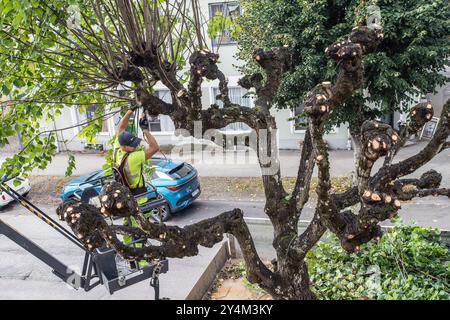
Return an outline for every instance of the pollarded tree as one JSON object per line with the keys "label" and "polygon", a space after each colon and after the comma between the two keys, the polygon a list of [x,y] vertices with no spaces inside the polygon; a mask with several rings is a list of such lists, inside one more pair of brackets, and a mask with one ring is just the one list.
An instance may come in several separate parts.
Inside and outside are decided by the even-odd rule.
{"label": "pollarded tree", "polygon": [[[338,71],[335,81],[322,81],[310,90],[305,101],[305,110],[308,115],[308,131],[301,156],[297,179],[292,192],[287,192],[283,185],[277,156],[276,123],[270,113],[284,76],[292,67],[292,51],[287,45],[266,50],[255,48],[252,57],[262,71],[243,77],[239,82],[242,87],[256,90],[256,108],[249,108],[231,103],[225,77],[217,65],[219,56],[207,49],[202,33],[197,1],[107,0],[82,1],[79,11],[63,1],[30,1],[27,6],[14,6],[15,1],[2,0],[1,65],[6,72],[1,80],[3,89],[12,95],[11,109],[4,109],[0,137],[4,139],[20,129],[25,140],[25,149],[10,159],[9,164],[20,163],[25,173],[35,166],[44,166],[55,150],[42,147],[53,142],[55,131],[49,131],[43,139],[33,125],[42,117],[55,118],[63,104],[79,106],[97,104],[99,117],[91,124],[84,124],[84,135],[94,135],[104,118],[119,110],[122,104],[136,102],[151,115],[165,114],[171,117],[176,127],[193,134],[196,123],[200,123],[202,132],[222,128],[231,123],[243,122],[252,128],[257,139],[254,147],[259,159],[266,198],[265,212],[274,226],[273,244],[278,258],[272,269],[265,265],[258,256],[241,210],[236,209],[183,228],[152,223],[143,218],[129,192],[116,183],[107,185],[100,196],[101,209],[71,200],[58,207],[59,218],[64,218],[88,250],[107,244],[127,259],[154,259],[197,255],[199,246],[210,247],[222,240],[225,233],[233,234],[238,241],[246,264],[249,282],[257,283],[276,299],[315,299],[310,288],[305,256],[328,229],[337,235],[343,247],[350,252],[359,251],[361,245],[382,236],[379,223],[396,215],[403,199],[432,195],[449,195],[449,189],[440,188],[441,175],[432,170],[418,179],[401,179],[422,166],[447,147],[446,140],[450,132],[450,101],[445,104],[435,136],[419,154],[394,164],[389,160],[378,172],[372,174],[373,163],[379,158],[395,156],[396,146],[401,146],[408,134],[398,134],[390,126],[371,120],[365,121],[361,127],[362,150],[359,161],[358,185],[342,193],[331,193],[328,151],[323,138],[326,126],[333,114],[363,83],[362,56],[375,51],[384,38],[381,26],[368,27],[361,23],[348,30],[347,38],[329,45],[323,54],[336,63]],[[299,233],[298,224],[303,208],[309,197],[311,177],[316,164],[319,171],[318,198],[314,216],[304,233]],[[201,84],[206,79],[219,80],[222,106],[201,106]],[[406,133],[418,131],[433,114],[433,106],[424,104],[413,108]],[[118,238],[118,234],[129,234],[142,238],[159,240],[160,244],[138,248],[125,247]],[[141,227],[108,226],[103,217],[112,216],[135,216]],[[152,87],[160,80],[170,91],[173,102],[167,103],[152,94]],[[405,190],[403,184],[412,184],[417,188]],[[23,99],[17,99],[18,93],[27,94]],[[122,92],[119,96],[115,92],[119,85]]]}

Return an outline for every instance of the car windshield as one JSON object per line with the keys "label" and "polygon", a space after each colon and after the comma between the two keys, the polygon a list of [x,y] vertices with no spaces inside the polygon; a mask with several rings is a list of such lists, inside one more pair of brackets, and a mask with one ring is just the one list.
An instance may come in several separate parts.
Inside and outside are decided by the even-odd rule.
{"label": "car windshield", "polygon": [[188,175],[193,171],[193,167],[190,164],[186,163],[182,163],[167,173],[168,176],[175,180],[180,179]]}
{"label": "car windshield", "polygon": [[101,172],[97,172],[89,176],[86,180],[86,182],[88,182],[95,179],[100,177],[100,174],[103,172],[99,171]]}

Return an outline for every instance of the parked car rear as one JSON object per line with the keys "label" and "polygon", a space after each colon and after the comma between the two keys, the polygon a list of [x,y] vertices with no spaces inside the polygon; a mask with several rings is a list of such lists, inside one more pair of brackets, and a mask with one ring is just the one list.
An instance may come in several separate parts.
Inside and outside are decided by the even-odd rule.
{"label": "parked car rear", "polygon": [[[28,194],[31,189],[31,187],[28,179],[21,177],[17,174],[14,175],[10,173],[7,173],[0,177],[0,182],[5,184],[18,193],[25,196]],[[14,201],[14,199],[5,193],[0,191],[0,209]],[[0,168],[3,164],[5,160],[0,160]],[[15,184],[14,181],[16,181],[20,184]]]}
{"label": "parked car rear", "polygon": [[157,169],[155,172],[152,182],[157,188],[159,193],[161,193],[168,201],[171,208],[171,212],[176,212],[188,206],[197,198],[198,198],[201,192],[200,184],[197,171],[193,166],[186,162],[173,161],[159,158],[151,161]]}

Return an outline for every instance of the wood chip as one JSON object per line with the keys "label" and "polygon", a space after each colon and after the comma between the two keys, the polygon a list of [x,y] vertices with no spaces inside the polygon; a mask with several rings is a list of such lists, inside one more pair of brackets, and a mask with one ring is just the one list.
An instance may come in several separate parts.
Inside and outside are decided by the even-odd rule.
{"label": "wood chip", "polygon": [[380,148],[380,144],[377,140],[373,140],[372,143],[371,149],[372,148],[374,150],[379,150]]}
{"label": "wood chip", "polygon": [[376,193],[373,193],[371,196],[371,200],[376,202],[381,201],[381,197]]}
{"label": "wood chip", "polygon": [[322,94],[317,94],[316,97],[317,102],[320,103],[325,101],[326,100],[326,96]]}
{"label": "wood chip", "polygon": [[388,204],[392,202],[392,197],[388,195],[386,195],[385,198],[385,203],[387,203]]}

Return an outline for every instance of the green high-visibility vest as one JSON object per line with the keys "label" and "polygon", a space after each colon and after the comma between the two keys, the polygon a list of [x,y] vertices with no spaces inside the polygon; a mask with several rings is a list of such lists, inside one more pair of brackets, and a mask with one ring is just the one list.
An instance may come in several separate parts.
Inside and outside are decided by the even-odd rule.
{"label": "green high-visibility vest", "polygon": [[[143,176],[143,166],[146,161],[145,151],[139,147],[134,152],[130,153],[124,167],[124,172],[126,176],[131,188],[144,187],[145,183]],[[125,156],[126,152],[123,152],[120,148],[120,144],[117,137],[114,146],[115,160],[115,165],[119,166],[121,163],[123,157]]]}

